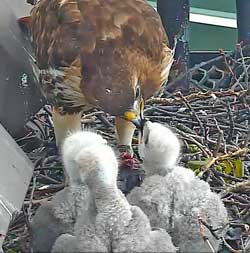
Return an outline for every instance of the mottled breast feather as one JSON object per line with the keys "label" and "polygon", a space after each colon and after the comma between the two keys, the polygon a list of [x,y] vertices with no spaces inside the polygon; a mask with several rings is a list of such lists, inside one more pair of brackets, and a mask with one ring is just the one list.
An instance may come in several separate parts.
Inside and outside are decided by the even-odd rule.
{"label": "mottled breast feather", "polygon": [[[159,16],[151,6],[143,0],[40,0],[32,12],[32,29],[34,48],[39,68],[46,70],[51,68],[64,71],[75,66],[75,62],[80,63],[80,76],[81,82],[72,86],[78,86],[77,92],[82,94],[82,98],[78,93],[77,105],[81,99],[85,100],[83,104],[90,103],[101,108],[106,111],[115,115],[120,115],[132,105],[135,98],[135,86],[140,85],[145,98],[152,96],[167,79],[169,70],[172,63],[173,53],[168,47],[168,41]],[[70,81],[65,83],[71,87]],[[73,93],[71,99],[75,100]],[[66,75],[63,79],[69,79]]]}

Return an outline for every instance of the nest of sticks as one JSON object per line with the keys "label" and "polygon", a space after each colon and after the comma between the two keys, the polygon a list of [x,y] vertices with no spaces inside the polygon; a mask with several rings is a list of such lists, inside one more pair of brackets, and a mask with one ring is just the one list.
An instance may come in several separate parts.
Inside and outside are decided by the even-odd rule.
{"label": "nest of sticks", "polygon": [[[247,252],[250,247],[250,118],[250,102],[249,77],[250,61],[248,65],[248,57],[243,56],[243,49],[238,47],[239,57],[226,55],[222,52],[221,59],[226,67],[225,70],[231,78],[227,89],[222,89],[205,91],[195,87],[190,89],[188,96],[177,92],[168,97],[152,98],[147,101],[144,114],[148,120],[165,124],[173,128],[183,143],[182,155],[180,161],[182,165],[191,169],[203,180],[208,182],[212,190],[220,194],[230,216],[230,221],[225,236],[220,238],[222,245],[221,252]],[[55,143],[53,128],[49,106],[45,106],[27,125],[27,135],[17,141],[35,165],[34,175],[24,202],[22,212],[16,215],[11,224],[4,245],[5,252],[30,252],[30,223],[33,215],[41,203],[48,200],[58,191],[64,187],[64,180],[60,158],[53,152]],[[82,123],[88,128],[94,129],[107,139],[109,143],[115,147],[114,118],[101,111],[94,110],[83,116]],[[137,153],[137,137],[133,141],[133,148]],[[210,225],[201,221],[202,227]],[[217,228],[210,228],[212,234]],[[236,73],[241,66],[241,74]]]}

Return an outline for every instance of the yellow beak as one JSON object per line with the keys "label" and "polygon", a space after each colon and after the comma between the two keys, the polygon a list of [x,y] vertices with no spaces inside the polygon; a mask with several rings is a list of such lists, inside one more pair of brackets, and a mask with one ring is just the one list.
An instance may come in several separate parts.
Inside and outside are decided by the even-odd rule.
{"label": "yellow beak", "polygon": [[130,121],[131,121],[137,118],[137,114],[135,112],[131,111],[128,111],[123,114],[125,115],[123,115],[125,120]]}
{"label": "yellow beak", "polygon": [[[127,111],[124,113],[123,118],[128,121],[132,122],[137,128],[141,128],[143,123],[142,122],[144,121],[143,116],[144,105],[144,101],[142,98],[138,107],[137,105],[136,111],[135,110]],[[139,112],[135,112],[137,111],[139,111]]]}

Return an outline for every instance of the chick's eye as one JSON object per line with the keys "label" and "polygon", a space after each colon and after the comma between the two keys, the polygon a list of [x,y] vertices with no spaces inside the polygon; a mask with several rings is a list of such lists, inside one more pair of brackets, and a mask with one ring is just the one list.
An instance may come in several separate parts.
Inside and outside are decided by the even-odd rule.
{"label": "chick's eye", "polygon": [[136,94],[135,95],[137,99],[140,95],[140,87],[137,87],[136,90]]}

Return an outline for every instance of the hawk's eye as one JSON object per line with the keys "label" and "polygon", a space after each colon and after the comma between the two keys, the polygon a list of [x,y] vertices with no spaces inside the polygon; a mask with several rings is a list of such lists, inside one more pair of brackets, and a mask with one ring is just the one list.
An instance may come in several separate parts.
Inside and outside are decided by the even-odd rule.
{"label": "hawk's eye", "polygon": [[138,85],[136,89],[136,94],[135,95],[136,99],[139,98],[140,94],[141,94],[140,91],[140,87]]}

